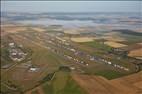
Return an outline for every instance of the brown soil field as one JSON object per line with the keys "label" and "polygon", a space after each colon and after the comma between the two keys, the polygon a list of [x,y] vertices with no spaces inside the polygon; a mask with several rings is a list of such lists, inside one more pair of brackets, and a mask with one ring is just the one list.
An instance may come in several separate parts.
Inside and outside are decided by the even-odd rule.
{"label": "brown soil field", "polygon": [[142,57],[142,48],[138,48],[140,49],[135,49],[130,51],[128,55],[128,56],[133,57]]}
{"label": "brown soil field", "polygon": [[135,86],[141,88],[142,90],[142,81],[134,83]]}
{"label": "brown soil field", "polygon": [[138,58],[140,58],[138,59],[142,58],[142,43],[137,43],[132,45],[131,45],[127,47],[128,51],[129,51],[128,56]]}
{"label": "brown soil field", "polygon": [[6,26],[8,25],[3,25],[2,27],[1,25],[1,30],[11,33],[13,33],[26,30],[27,28],[28,27],[20,26],[12,25],[8,26],[10,25]]}
{"label": "brown soil field", "polygon": [[126,40],[117,36],[105,36],[103,37],[102,38],[109,41],[121,42],[126,41]]}
{"label": "brown soil field", "polygon": [[141,72],[128,76],[112,80],[108,80],[102,77],[98,76],[90,76],[86,75],[74,74],[72,76],[75,81],[83,88],[89,93],[87,94],[142,94],[142,72]]}
{"label": "brown soil field", "polygon": [[127,45],[116,42],[112,41],[106,41],[105,44],[107,45],[115,48],[126,47]]}

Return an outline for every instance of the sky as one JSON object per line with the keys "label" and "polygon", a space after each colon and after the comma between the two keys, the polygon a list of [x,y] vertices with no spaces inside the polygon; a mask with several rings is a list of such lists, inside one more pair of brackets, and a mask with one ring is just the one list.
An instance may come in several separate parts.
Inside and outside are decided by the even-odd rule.
{"label": "sky", "polygon": [[142,1],[1,1],[1,11],[14,12],[27,12],[34,13],[51,12],[139,12],[141,11],[142,13]]}

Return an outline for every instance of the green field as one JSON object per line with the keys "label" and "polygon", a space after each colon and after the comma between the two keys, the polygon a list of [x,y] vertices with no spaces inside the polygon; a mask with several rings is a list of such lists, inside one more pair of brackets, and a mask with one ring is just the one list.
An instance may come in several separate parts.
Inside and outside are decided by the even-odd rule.
{"label": "green field", "polygon": [[72,79],[70,73],[68,72],[58,71],[60,72],[56,72],[54,79],[52,81],[48,82],[43,85],[43,89],[45,92],[45,94],[86,94],[84,90],[78,86],[76,82]]}
{"label": "green field", "polygon": [[93,48],[105,51],[111,51],[111,47],[107,46],[108,45],[103,44],[103,41],[95,40],[91,42],[85,42],[80,44],[82,44]]}
{"label": "green field", "polygon": [[104,77],[110,80],[110,79],[114,79],[125,75],[117,71],[109,70],[104,70],[102,71],[96,72],[95,75],[103,76]]}

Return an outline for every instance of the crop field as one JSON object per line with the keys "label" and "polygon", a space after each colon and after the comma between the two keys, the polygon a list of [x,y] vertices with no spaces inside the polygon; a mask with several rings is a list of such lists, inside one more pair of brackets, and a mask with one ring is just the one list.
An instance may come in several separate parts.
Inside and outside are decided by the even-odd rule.
{"label": "crop field", "polygon": [[133,57],[142,57],[142,48],[138,48],[140,49],[135,49],[130,51],[128,55],[128,56]]}
{"label": "crop field", "polygon": [[94,74],[97,75],[102,76],[108,79],[114,79],[119,77],[124,76],[124,74],[118,71],[110,70],[106,70],[102,71],[99,71]]}
{"label": "crop field", "polygon": [[127,41],[124,37],[118,36],[122,34],[121,33],[115,32],[108,32],[110,33],[106,33],[100,38],[106,39],[104,40],[111,41],[120,42]]}
{"label": "crop field", "polygon": [[142,72],[140,72],[129,76],[123,77],[117,79],[111,80],[107,80],[99,76],[94,76],[82,75],[76,74],[71,76],[73,76],[73,79],[75,79],[81,87],[85,89],[88,93],[89,94],[110,94],[110,91],[113,94],[141,94],[142,92],[141,88],[141,84],[140,84],[142,80]]}
{"label": "crop field", "polygon": [[38,27],[32,27],[31,29],[38,32],[42,32],[46,30],[45,29]]}
{"label": "crop field", "polygon": [[111,49],[112,48],[108,46],[103,44],[103,42],[98,42],[97,40],[93,40],[95,41],[81,43],[79,44],[86,46],[96,49],[99,49],[107,51]]}
{"label": "crop field", "polygon": [[3,30],[10,33],[14,33],[22,31],[25,31],[27,28],[28,27],[22,26],[10,25],[6,26],[8,25],[4,25],[0,28]]}
{"label": "crop field", "polygon": [[68,29],[63,31],[65,32],[63,33],[70,34],[80,34],[79,29]]}
{"label": "crop field", "polygon": [[84,90],[72,79],[70,73],[61,71],[60,71],[56,73],[54,79],[51,79],[53,80],[48,83],[46,83],[43,85],[43,89],[45,92],[45,94],[86,94]]}
{"label": "crop field", "polygon": [[107,41],[103,43],[105,44],[112,47],[117,48],[123,47],[127,46],[127,45],[116,42],[111,41]]}
{"label": "crop field", "polygon": [[94,40],[94,38],[88,37],[79,37],[75,38],[71,38],[72,41],[75,42],[89,42]]}

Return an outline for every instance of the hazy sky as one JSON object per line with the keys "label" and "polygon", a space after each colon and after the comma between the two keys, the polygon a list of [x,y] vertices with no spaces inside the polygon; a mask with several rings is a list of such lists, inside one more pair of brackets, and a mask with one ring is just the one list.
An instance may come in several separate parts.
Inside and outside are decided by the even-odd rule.
{"label": "hazy sky", "polygon": [[2,1],[1,4],[1,10],[3,11],[20,12],[139,12],[141,11],[142,13],[142,1]]}

